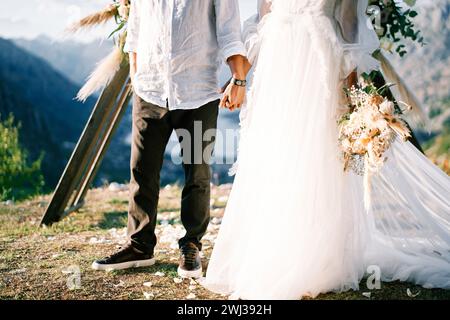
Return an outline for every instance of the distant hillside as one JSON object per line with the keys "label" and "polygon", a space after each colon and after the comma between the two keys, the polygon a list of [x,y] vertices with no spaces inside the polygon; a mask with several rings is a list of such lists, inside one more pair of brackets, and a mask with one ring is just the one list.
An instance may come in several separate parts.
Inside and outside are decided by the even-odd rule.
{"label": "distant hillside", "polygon": [[419,98],[426,102],[430,102],[439,101],[449,96],[450,80],[450,1],[446,0],[433,0],[418,8],[419,15],[416,19],[416,24],[423,33],[426,43],[424,47],[417,45],[409,46],[409,53],[399,66],[401,71],[415,91]]}
{"label": "distant hillside", "polygon": [[414,45],[409,44],[408,48],[409,54],[402,59],[396,57],[393,61],[399,71],[420,100],[430,109],[433,120],[433,130],[441,131],[444,123],[450,115],[450,104],[447,102],[450,97],[450,1],[446,0],[434,0],[432,1],[417,1],[422,5],[417,7],[419,14],[415,19],[417,27],[422,31],[426,42],[426,46]]}
{"label": "distant hillside", "polygon": [[113,45],[111,41],[96,41],[89,43],[81,43],[70,40],[62,41],[55,41],[45,36],[40,36],[32,40],[24,39],[13,39],[15,44],[33,54],[45,60],[55,69],[62,73],[73,82],[79,85],[83,83],[86,78],[94,68],[97,62],[106,56],[112,49]]}
{"label": "distant hillside", "polygon": [[43,163],[43,171],[49,186],[55,185],[67,159],[68,153],[76,142],[89,115],[89,107],[94,101],[90,100],[84,105],[72,99],[79,87],[68,80],[60,73],[56,71],[45,61],[25,51],[9,41],[0,38],[0,113],[4,118],[10,113],[14,114],[16,120],[22,122],[21,142],[29,151],[32,158],[37,158],[41,151],[45,151],[45,157]]}
{"label": "distant hillside", "polygon": [[429,111],[430,121],[429,126],[431,135],[425,129],[415,131],[431,158],[445,170],[450,173],[449,163],[450,159],[450,0],[436,0],[428,1],[422,0],[417,2],[417,10],[420,14],[415,19],[416,25],[422,32],[426,42],[425,46],[409,44],[408,49],[409,53],[402,59],[394,55],[392,61],[413,91]]}
{"label": "distant hillside", "polygon": [[[9,113],[13,113],[16,120],[22,122],[22,128],[20,132],[21,143],[29,150],[31,158],[35,159],[44,151],[43,171],[49,188],[53,188],[56,184],[79,137],[95,104],[96,98],[91,98],[84,104],[73,100],[80,86],[67,79],[65,75],[54,69],[49,62],[19,47],[11,41],[0,38],[0,115],[5,118]],[[131,129],[131,113],[127,112],[111,144],[97,177],[95,184],[99,185],[106,181],[115,181],[124,182],[129,180],[129,170],[130,148],[128,139]],[[184,177],[182,167],[173,164],[167,153],[165,163],[161,176],[162,185],[177,181],[182,181]],[[226,175],[228,166],[217,166],[214,171],[219,173],[219,182],[228,182],[232,179]],[[44,52],[52,51],[48,47],[40,54],[45,56]],[[223,121],[229,121],[227,116]],[[79,66],[79,62],[73,64]]]}

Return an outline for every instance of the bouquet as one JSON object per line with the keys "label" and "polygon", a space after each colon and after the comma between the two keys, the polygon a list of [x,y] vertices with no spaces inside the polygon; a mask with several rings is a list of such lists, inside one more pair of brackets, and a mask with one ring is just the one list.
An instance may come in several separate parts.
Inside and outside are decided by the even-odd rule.
{"label": "bouquet", "polygon": [[358,87],[353,87],[345,90],[348,99],[347,112],[341,116],[338,122],[339,130],[339,144],[342,154],[345,172],[351,170],[359,175],[363,175],[365,179],[365,204],[367,209],[370,205],[370,179],[372,175],[380,170],[386,160],[385,154],[397,136],[406,141],[410,136],[410,131],[406,123],[401,117],[401,109],[396,107],[395,103],[382,96],[383,90],[387,89],[390,85],[378,89],[371,83],[364,83]]}

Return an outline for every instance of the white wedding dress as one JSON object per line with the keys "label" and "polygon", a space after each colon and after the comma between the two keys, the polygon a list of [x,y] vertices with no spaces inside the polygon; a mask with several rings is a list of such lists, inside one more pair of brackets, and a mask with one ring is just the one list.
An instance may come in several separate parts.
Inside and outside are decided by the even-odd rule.
{"label": "white wedding dress", "polygon": [[372,207],[366,212],[363,201],[363,178],[352,173],[344,173],[337,141],[337,121],[342,100],[342,80],[353,70],[368,71],[378,66],[370,54],[379,47],[378,39],[366,17],[367,0],[275,0],[269,2],[260,0],[260,13],[246,24],[245,36],[250,58],[256,65],[253,83],[243,115],[239,165],[223,221],[203,284],[210,290],[242,299],[296,299],[326,292],[356,289],[370,266],[378,266],[383,281],[408,281],[428,287],[450,288],[450,178],[435,166],[408,142],[396,141],[388,152],[388,159],[381,172],[372,179]]}

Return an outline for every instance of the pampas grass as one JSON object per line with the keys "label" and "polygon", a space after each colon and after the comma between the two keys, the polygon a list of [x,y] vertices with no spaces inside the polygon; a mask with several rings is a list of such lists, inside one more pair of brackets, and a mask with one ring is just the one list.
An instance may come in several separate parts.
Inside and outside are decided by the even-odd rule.
{"label": "pampas grass", "polygon": [[101,11],[95,13],[88,16],[73,24],[69,27],[67,29],[68,32],[75,33],[80,30],[90,28],[94,26],[104,24],[111,19],[115,17],[118,13],[118,8],[115,4],[111,4]]}
{"label": "pampas grass", "polygon": [[76,99],[80,101],[85,102],[88,97],[99,90],[104,88],[109,84],[116,73],[119,69],[122,62],[124,56],[121,45],[117,45],[114,49],[109,55],[98,63],[97,67],[89,76],[86,83],[80,90],[77,95]]}
{"label": "pampas grass", "polygon": [[[95,92],[105,87],[109,84],[116,73],[119,69],[124,57],[123,48],[125,43],[126,31],[119,34],[117,44],[111,53],[105,58],[98,63],[96,68],[89,76],[85,84],[78,93],[76,99],[83,102]],[[66,30],[73,33],[78,31],[103,24],[115,17],[117,23],[119,24],[119,27],[111,33],[110,37],[114,34],[123,29],[126,24],[129,12],[129,0],[121,0],[119,3],[117,2],[108,6],[103,10],[88,16],[75,23]]]}

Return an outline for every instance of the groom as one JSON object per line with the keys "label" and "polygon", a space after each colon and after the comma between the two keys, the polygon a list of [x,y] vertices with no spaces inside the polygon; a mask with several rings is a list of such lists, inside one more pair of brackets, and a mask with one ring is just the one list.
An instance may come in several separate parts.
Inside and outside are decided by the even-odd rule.
{"label": "groom", "polygon": [[[154,249],[157,241],[155,233],[161,169],[166,146],[174,129],[177,133],[183,150],[183,164],[185,175],[185,185],[182,193],[181,219],[187,233],[179,242],[181,254],[178,270],[180,277],[202,277],[202,268],[199,253],[202,247],[201,240],[206,231],[209,222],[210,190],[210,157],[211,143],[203,141],[203,134],[208,130],[216,130],[219,104],[230,109],[239,108],[243,102],[245,94],[245,50],[242,41],[238,0],[203,0],[199,1],[181,0],[159,0],[155,1],[131,0],[127,39],[124,51],[129,53],[130,73],[134,90],[130,196],[128,223],[129,244],[111,256],[94,262],[92,267],[97,270],[114,270],[148,266],[155,264]],[[233,77],[220,100],[217,78],[222,59],[230,66]],[[183,136],[187,133],[191,136],[188,140]]]}

